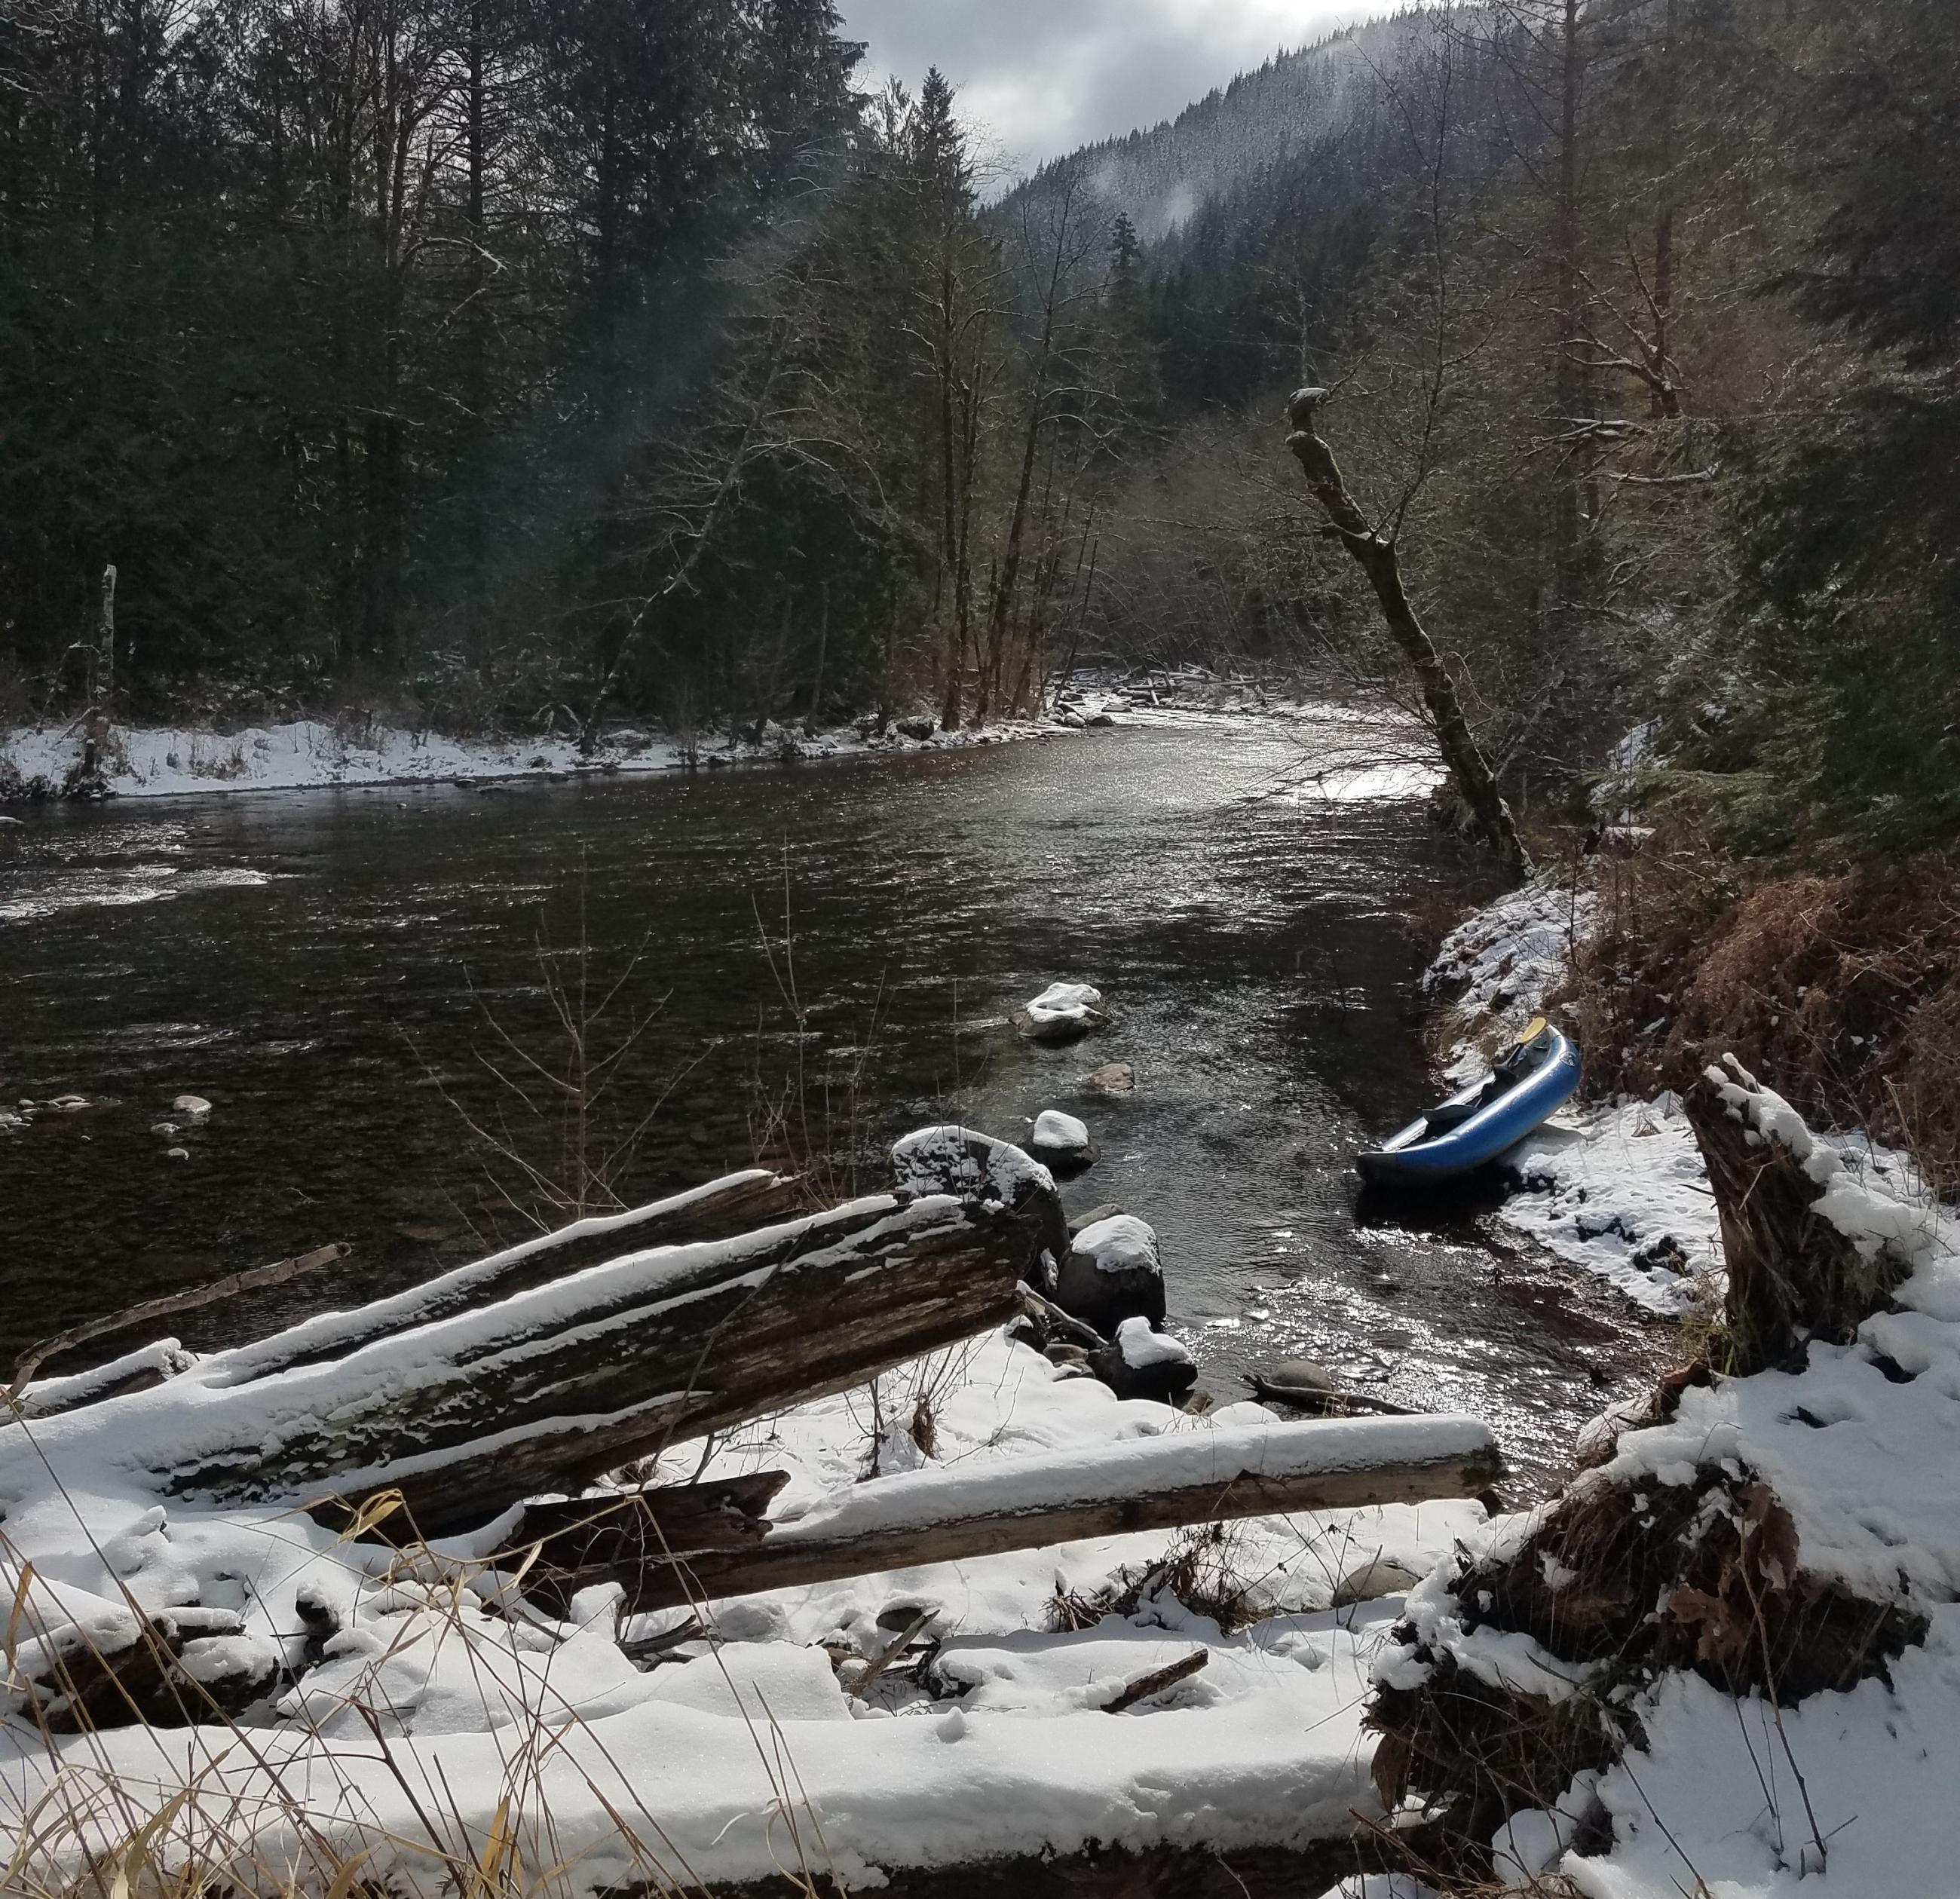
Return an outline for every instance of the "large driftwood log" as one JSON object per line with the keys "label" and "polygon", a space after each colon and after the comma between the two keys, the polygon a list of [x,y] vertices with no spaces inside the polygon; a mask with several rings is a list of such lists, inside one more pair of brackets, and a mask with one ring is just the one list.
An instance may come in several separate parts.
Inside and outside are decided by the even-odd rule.
{"label": "large driftwood log", "polygon": [[[231,1354],[237,1377],[250,1379],[344,1354],[355,1347],[485,1305],[616,1255],[628,1243],[642,1248],[723,1238],[792,1215],[803,1204],[800,1181],[752,1169],[635,1209],[586,1218],[366,1306],[305,1321]],[[164,1382],[196,1362],[175,1338],[160,1339],[81,1373],[40,1379],[35,1376],[47,1360],[160,1318],[283,1283],[337,1263],[349,1249],[336,1244],[163,1296],[81,1325],[38,1343],[18,1363],[0,1422],[53,1416]]]}
{"label": "large driftwood log", "polygon": [[1880,1306],[1902,1275],[1902,1264],[1885,1248],[1863,1249],[1818,1210],[1838,1171],[1836,1157],[1821,1150],[1799,1119],[1729,1056],[1723,1068],[1710,1067],[1684,1096],[1684,1106],[1708,1170],[1717,1206],[1728,1276],[1726,1314],[1732,1355],[1726,1369],[1740,1375],[1790,1363],[1812,1337],[1843,1343]]}
{"label": "large driftwood log", "polygon": [[[670,1443],[858,1383],[894,1364],[1006,1318],[1060,1215],[1048,1176],[1024,1160],[966,1198],[928,1191],[932,1171],[914,1156],[904,1195],[881,1195],[722,1239],[636,1250],[543,1283],[518,1283],[590,1241],[644,1239],[656,1226],[651,1217],[590,1223],[351,1314],[326,1315],[261,1343],[207,1359],[159,1385],[15,1431],[0,1432],[0,1493],[11,1487],[15,1462],[132,1472],[156,1493],[212,1504],[303,1503],[395,1490],[420,1533],[439,1535],[479,1526],[527,1496],[566,1490]],[[752,1175],[739,1191],[771,1200],[783,1184]],[[737,1184],[717,1183],[724,1202]]]}
{"label": "large driftwood log", "polygon": [[555,1600],[595,1582],[619,1582],[636,1611],[1124,1533],[1248,1517],[1479,1494],[1499,1475],[1498,1446],[1488,1426],[1465,1417],[1408,1420],[1382,1418],[1185,1430],[1085,1453],[1080,1449],[1001,1461],[974,1469],[921,1470],[858,1487],[796,1521],[775,1526],[760,1543],[683,1556],[637,1552],[629,1562],[538,1576],[541,1593]]}

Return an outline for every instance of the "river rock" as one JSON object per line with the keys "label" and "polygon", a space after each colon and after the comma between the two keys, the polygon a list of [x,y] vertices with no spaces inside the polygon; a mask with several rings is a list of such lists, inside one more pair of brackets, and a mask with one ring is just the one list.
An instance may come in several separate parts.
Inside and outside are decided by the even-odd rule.
{"label": "river rock", "polygon": [[1136,1083],[1134,1069],[1128,1062],[1112,1062],[1090,1072],[1082,1079],[1080,1086],[1083,1093],[1113,1099],[1127,1097],[1134,1092]]}
{"label": "river rock", "polygon": [[50,1111],[60,1113],[71,1113],[88,1109],[92,1105],[86,1097],[77,1093],[70,1093],[57,1096],[48,1100],[45,1105]]}
{"label": "river rock", "polygon": [[1113,727],[1116,723],[1115,717],[1107,711],[1099,711],[1087,715],[1083,723],[1087,727],[1098,728]]}
{"label": "river rock", "polygon": [[1179,1403],[1196,1382],[1197,1367],[1181,1342],[1156,1330],[1142,1316],[1123,1319],[1112,1344],[1087,1355],[1090,1369],[1120,1398],[1148,1399],[1166,1403]]}
{"label": "river rock", "polygon": [[1316,1361],[1304,1358],[1295,1358],[1279,1361],[1261,1369],[1263,1379],[1271,1385],[1322,1392],[1333,1392],[1338,1386],[1332,1369]]}
{"label": "river rock", "polygon": [[1055,1045],[1071,1042],[1109,1023],[1109,1017],[1098,1007],[1102,999],[1100,991],[1087,984],[1055,982],[1016,1014],[1016,1024],[1029,1039],[1044,1045]]}
{"label": "river rock", "polygon": [[152,1135],[167,1141],[174,1141],[181,1131],[177,1123],[164,1121],[153,1125],[150,1130]]}
{"label": "river rock", "polygon": [[1036,1159],[1058,1173],[1077,1172],[1093,1163],[1097,1151],[1087,1126],[1078,1119],[1055,1110],[1042,1112],[1035,1121],[1028,1147]]}
{"label": "river rock", "polygon": [[174,1099],[171,1105],[171,1111],[192,1126],[199,1125],[208,1118],[212,1112],[212,1105],[208,1099],[192,1094],[182,1094]]}
{"label": "river rock", "polygon": [[1160,1252],[1157,1236],[1148,1224],[1129,1215],[1118,1214],[1087,1227],[1074,1236],[1056,1281],[1055,1301],[1071,1315],[1112,1338],[1123,1320],[1137,1316],[1158,1325],[1165,1316],[1166,1303]]}
{"label": "river rock", "polygon": [[896,729],[905,738],[921,743],[928,740],[934,735],[935,722],[929,717],[915,716],[896,721]]}
{"label": "river rock", "polygon": [[1068,1231],[1072,1239],[1089,1228],[1124,1212],[1124,1208],[1118,1203],[1102,1203],[1070,1220],[1068,1223]]}

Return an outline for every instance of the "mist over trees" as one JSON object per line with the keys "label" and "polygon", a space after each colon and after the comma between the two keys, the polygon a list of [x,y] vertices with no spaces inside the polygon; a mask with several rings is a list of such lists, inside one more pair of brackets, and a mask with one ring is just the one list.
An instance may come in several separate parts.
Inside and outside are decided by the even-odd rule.
{"label": "mist over trees", "polygon": [[1318,425],[1519,811],[1572,807],[1636,726],[1666,733],[1682,787],[1751,838],[1839,848],[1936,835],[1955,815],[1954,426],[1960,303],[1951,150],[1960,29],[1941,0],[1887,0],[1850,18],[1828,0],[1512,0],[1416,10],[1272,62],[1162,126],[1061,160],[1001,197],[940,75],[872,90],[828,0],[21,0],[0,21],[0,367],[9,398],[0,466],[0,708],[16,719],[95,699],[103,568],[116,567],[116,717],[347,710],[454,727],[586,730],[629,714],[692,727],[928,707],[947,724],[1025,712],[1073,660],[1239,663],[1425,704],[1281,450],[1287,390],[1322,386]]}

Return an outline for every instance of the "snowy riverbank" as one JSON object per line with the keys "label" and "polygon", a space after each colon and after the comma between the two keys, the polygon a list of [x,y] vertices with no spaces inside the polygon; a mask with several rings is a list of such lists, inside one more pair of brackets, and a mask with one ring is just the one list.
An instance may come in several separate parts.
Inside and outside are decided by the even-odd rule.
{"label": "snowy riverbank", "polygon": [[[1787,1105],[1733,1069],[1711,1080],[1760,1146],[1779,1142],[1820,1191],[1815,1214],[1903,1281],[1847,1342],[1811,1341],[1801,1368],[1733,1378],[1704,1371],[1660,1423],[1642,1405],[1601,1419],[1586,1433],[1593,1468],[1555,1501],[1485,1526],[1412,1593],[1401,1646],[1377,1665],[1377,1680],[1418,1697],[1461,1672],[1530,1712],[1596,1700],[1602,1731],[1625,1738],[1612,1765],[1578,1774],[1557,1802],[1514,1816],[1491,1840],[1495,1875],[1506,1891],[1569,1893],[1587,1899],[1665,1899],[1686,1892],[1734,1899],[1906,1899],[1959,1891],[1960,1818],[1942,1792],[1960,1736],[1960,1218],[1925,1191],[1907,1162],[1854,1134],[1811,1135]],[[1705,1166],[1678,1100],[1666,1095],[1570,1108],[1507,1158],[1525,1183],[1502,1210],[1504,1221],[1659,1314],[1720,1299],[1719,1223]],[[1694,1514],[1697,1538],[1729,1530],[1742,1548],[1713,1595],[1665,1586],[1647,1621],[1700,1626],[1699,1667],[1670,1666],[1626,1679],[1611,1656],[1593,1660],[1553,1610],[1547,1646],[1493,1608],[1488,1581],[1518,1553],[1624,1490],[1642,1522]],[[1538,1008],[1587,924],[1586,899],[1542,888],[1518,892],[1468,921],[1446,945],[1430,980],[1455,999],[1452,1051],[1463,1063]],[[1920,1632],[1888,1664],[1868,1649],[1851,1662],[1855,1685],[1781,1698],[1725,1684],[1724,1669],[1757,1672],[1749,1621],[1772,1614],[1734,1577],[1758,1590],[1855,1604],[1871,1624]],[[1618,1573],[1583,1578],[1546,1548],[1537,1557],[1548,1592],[1622,1586]],[[1419,1899],[1427,1889],[1404,1879],[1396,1899]],[[1732,1583],[1745,1621],[1730,1629]]]}
{"label": "snowy riverbank", "polygon": [[[132,799],[368,786],[562,780],[587,774],[659,774],[677,770],[949,749],[1042,736],[1062,729],[1048,720],[1002,721],[983,730],[940,733],[928,720],[909,719],[879,735],[852,726],[814,733],[771,724],[749,742],[720,738],[692,745],[678,738],[625,727],[610,732],[589,755],[569,738],[468,740],[383,726],[304,720],[222,734],[184,727],[117,727],[103,758],[103,781],[111,795]],[[18,729],[0,736],[0,797],[56,797],[80,757],[79,737],[61,729]]]}
{"label": "snowy riverbank", "polygon": [[[1677,1096],[1665,1090],[1651,1099],[1572,1102],[1503,1159],[1522,1185],[1501,1208],[1502,1221],[1562,1259],[1605,1280],[1637,1305],[1660,1316],[1676,1317],[1700,1301],[1719,1301],[1722,1283],[1719,1224],[1705,1167]],[[1432,995],[1447,1002],[1442,1032],[1443,1056],[1452,1077],[1481,1073],[1487,1058],[1545,1008],[1546,998],[1564,981],[1570,955],[1593,927],[1596,908],[1588,892],[1535,884],[1510,893],[1465,921],[1446,940],[1424,980]],[[1853,1130],[1819,1135],[1857,1181],[1918,1204],[1926,1197],[1908,1159]]]}
{"label": "snowy riverbank", "polygon": [[[642,774],[953,749],[1025,740],[1103,726],[1222,717],[1319,718],[1379,732],[1384,717],[1268,693],[1257,687],[1189,668],[1131,678],[1082,673],[1059,697],[1053,714],[944,732],[923,711],[899,714],[881,730],[873,717],[817,730],[772,720],[741,736],[724,730],[686,736],[654,729],[620,725],[607,731],[590,755],[566,736],[463,738],[359,718],[295,720],[221,732],[189,726],[116,726],[101,756],[101,784],[110,796],[134,798],[180,797],[233,792],[562,780],[590,774]],[[83,757],[81,731],[72,723],[0,730],[0,802],[59,797]],[[1425,790],[1436,769],[1425,761],[1404,771],[1409,790]],[[1372,762],[1334,771],[1341,782],[1382,767]],[[1370,782],[1366,795],[1385,796],[1405,787]]]}
{"label": "snowy riverbank", "polygon": [[[1214,1848],[1306,1843],[1382,1817],[1360,1720],[1372,1665],[1407,1586],[1484,1521],[1472,1502],[1253,1520],[1222,1532],[1134,1535],[789,1590],[618,1624],[610,1589],[587,1592],[563,1623],[515,1607],[509,1580],[453,1544],[407,1557],[342,1540],[294,1513],[146,1507],[106,1479],[9,1499],[3,1580],[22,1608],[8,1638],[17,1684],[49,1649],[126,1638],[138,1612],[195,1602],[213,1629],[191,1634],[181,1665],[192,1678],[285,1670],[237,1726],[43,1736],[14,1706],[0,1738],[0,1821],[46,1881],[84,1845],[125,1840],[186,1786],[152,1843],[158,1858],[193,1853],[300,1868],[321,1887],[361,1855],[364,1875],[398,1891],[434,1891],[499,1833],[527,1867],[566,1869],[535,1890],[573,1896],[655,1877],[698,1885],[767,1878],[786,1865],[870,1886],[892,1870],[1104,1846]],[[875,1405],[864,1391],[811,1404],[714,1446],[703,1474],[788,1470],[775,1515],[791,1520],[928,1466],[963,1475],[1058,1449],[1086,1459],[1138,1439],[1258,1426],[1272,1414],[1242,1404],[1203,1419],[1115,1396],[998,1333],[887,1376]],[[1203,1665],[1121,1716],[1104,1711],[1128,1684],[1201,1652]],[[647,1668],[628,1658],[679,1627],[692,1630]],[[682,1446],[665,1461],[670,1475],[695,1475],[704,1447]]]}

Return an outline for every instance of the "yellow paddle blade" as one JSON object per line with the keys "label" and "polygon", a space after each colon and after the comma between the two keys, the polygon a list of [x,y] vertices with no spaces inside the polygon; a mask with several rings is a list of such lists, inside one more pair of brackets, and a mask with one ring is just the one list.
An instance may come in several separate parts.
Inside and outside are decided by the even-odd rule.
{"label": "yellow paddle blade", "polygon": [[1547,1031],[1548,1026],[1545,1018],[1535,1016],[1518,1037],[1518,1046],[1528,1046]]}

